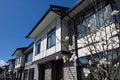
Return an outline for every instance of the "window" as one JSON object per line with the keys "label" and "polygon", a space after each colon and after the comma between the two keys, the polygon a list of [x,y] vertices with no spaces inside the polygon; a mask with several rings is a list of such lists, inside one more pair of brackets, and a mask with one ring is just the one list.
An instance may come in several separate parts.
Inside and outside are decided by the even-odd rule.
{"label": "window", "polygon": [[24,71],[24,75],[23,80],[34,80],[34,68],[29,69],[25,70]]}
{"label": "window", "polygon": [[80,24],[77,26],[78,34],[79,39],[80,38],[84,36],[89,34],[89,30],[87,29],[90,29],[86,27],[88,22],[87,23],[88,20],[87,19],[83,21],[84,22]]}
{"label": "window", "polygon": [[80,63],[86,65],[84,64],[88,64],[89,61],[88,58],[84,57],[80,57],[82,58],[79,58]]}
{"label": "window", "polygon": [[[81,77],[80,75],[81,79],[82,80],[97,80],[95,79],[94,79],[92,74],[88,75],[88,77],[85,77],[83,70],[87,65],[89,62],[89,60],[92,60],[90,55],[82,57],[79,58],[79,59],[81,66],[80,67],[80,71]],[[118,59],[119,55],[118,57],[119,52],[119,48],[116,49],[108,51],[107,59],[110,61],[110,60],[114,63],[112,64],[116,64],[119,60]],[[103,52],[101,52],[93,55],[95,62],[93,63],[97,64],[99,60],[103,59],[105,57]],[[97,66],[93,65],[93,68]]]}
{"label": "window", "polygon": [[55,45],[56,41],[55,32],[55,28],[53,29],[48,33],[47,38],[47,48],[49,48]]}
{"label": "window", "polygon": [[24,76],[23,80],[28,80],[28,70],[25,70],[24,72]]}
{"label": "window", "polygon": [[[116,22],[120,22],[120,14],[119,13],[115,15],[114,16],[114,17],[116,21]],[[111,4],[113,10],[119,10],[116,4],[114,3]]]}
{"label": "window", "polygon": [[[78,29],[78,38],[84,37],[83,36],[90,34],[90,32],[92,32],[98,28],[99,28],[109,23],[109,18],[108,18],[108,11],[107,11],[107,7],[104,8],[100,10],[97,13],[94,12],[93,14],[90,15],[88,14],[89,16],[86,15],[86,16],[84,16],[84,19],[83,22],[82,22],[77,26],[77,29]],[[88,25],[90,25],[90,28],[88,28]],[[86,16],[87,16],[87,17]]]}
{"label": "window", "polygon": [[21,57],[17,57],[19,58],[16,58],[16,65],[20,64],[21,62]]}
{"label": "window", "polygon": [[34,68],[30,69],[29,70],[29,80],[34,80]]}
{"label": "window", "polygon": [[[109,50],[106,58],[108,58],[108,60],[117,60],[119,51],[118,47],[117,49],[111,50]],[[97,53],[93,55],[93,56],[96,61],[94,62],[97,62],[102,59],[106,57],[105,56],[104,54],[106,53],[102,52],[99,52],[101,53]],[[79,59],[80,63],[84,65],[84,64],[88,64],[88,61],[91,60],[91,56],[89,54],[88,56],[80,57]]]}
{"label": "window", "polygon": [[28,53],[30,54],[27,54],[26,58],[26,62],[32,61],[33,55],[33,53]]}
{"label": "window", "polygon": [[109,23],[109,22],[108,18],[109,20],[108,15],[107,8],[106,7],[102,9],[98,12],[97,23],[96,27],[97,26],[100,27],[105,25]]}
{"label": "window", "polygon": [[41,44],[41,40],[38,40],[35,45],[35,53],[36,55],[40,53]]}
{"label": "window", "polygon": [[83,71],[83,70],[87,65],[89,61],[89,56],[87,56],[79,58],[79,60],[81,64],[80,70],[81,74],[80,78],[81,76],[81,80],[95,80],[92,75],[91,73],[86,77]]}

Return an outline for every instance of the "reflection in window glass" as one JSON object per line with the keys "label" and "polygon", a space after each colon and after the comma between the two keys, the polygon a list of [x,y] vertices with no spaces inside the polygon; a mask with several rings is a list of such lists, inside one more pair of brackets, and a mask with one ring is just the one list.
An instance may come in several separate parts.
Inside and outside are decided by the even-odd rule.
{"label": "reflection in window glass", "polygon": [[[84,19],[82,23],[81,23],[77,26],[78,30],[78,38],[80,38],[86,35],[91,34],[89,33],[97,29],[98,28],[103,26],[109,23],[108,15],[107,11],[108,12],[106,7],[104,8],[103,9],[98,11],[98,12],[91,15],[85,19]],[[88,24],[90,24],[90,28],[88,28]],[[89,15],[89,14],[88,13],[88,15]]]}

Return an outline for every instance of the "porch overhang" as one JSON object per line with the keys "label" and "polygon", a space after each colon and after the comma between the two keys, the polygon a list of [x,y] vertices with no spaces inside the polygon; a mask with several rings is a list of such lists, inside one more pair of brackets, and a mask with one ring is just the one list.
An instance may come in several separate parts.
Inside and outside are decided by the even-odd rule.
{"label": "porch overhang", "polygon": [[23,47],[21,48],[17,48],[15,51],[12,55],[13,56],[18,56],[22,54],[22,53],[26,48],[27,47]]}
{"label": "porch overhang", "polygon": [[23,67],[21,66],[14,69],[17,70],[24,70],[24,65]]}
{"label": "porch overhang", "polygon": [[6,62],[9,63],[15,61],[15,59],[10,59]]}
{"label": "porch overhang", "polygon": [[56,60],[57,55],[58,56],[58,60],[61,59],[63,59],[61,58],[65,55],[63,54],[68,54],[68,52],[66,51],[61,51],[57,52],[53,54],[40,59],[33,62],[31,63],[33,64],[37,64],[44,63],[49,61]]}

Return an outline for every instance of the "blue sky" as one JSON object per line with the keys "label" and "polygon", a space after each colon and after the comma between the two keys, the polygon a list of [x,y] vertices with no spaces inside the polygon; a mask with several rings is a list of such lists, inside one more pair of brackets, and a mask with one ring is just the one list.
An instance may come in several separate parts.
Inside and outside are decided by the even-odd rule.
{"label": "blue sky", "polygon": [[32,29],[38,21],[44,14],[48,9],[50,4],[59,5],[69,7],[70,7],[78,0],[0,0],[0,60],[8,61],[6,60],[13,58],[15,58],[11,56],[15,50],[16,48],[25,47],[29,45],[33,40],[31,39],[25,39],[25,37]]}

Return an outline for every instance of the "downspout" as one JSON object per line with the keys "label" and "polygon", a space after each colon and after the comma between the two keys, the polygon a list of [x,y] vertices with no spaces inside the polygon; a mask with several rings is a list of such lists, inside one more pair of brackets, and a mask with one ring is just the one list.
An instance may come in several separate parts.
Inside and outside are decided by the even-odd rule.
{"label": "downspout", "polygon": [[77,33],[76,35],[77,31],[76,33],[77,29],[77,28],[75,24],[75,21],[69,14],[67,15],[68,17],[73,23],[74,31],[73,29],[74,33],[74,39],[75,51],[75,55],[77,56],[76,63],[76,68],[77,70],[76,69],[77,73],[77,80],[81,80],[81,72],[79,60],[78,51],[77,38]]}

